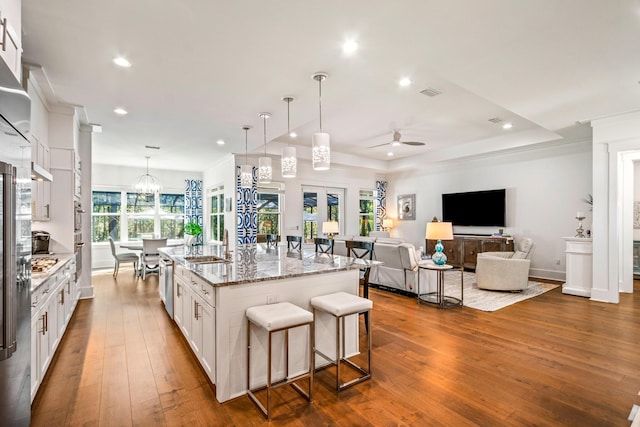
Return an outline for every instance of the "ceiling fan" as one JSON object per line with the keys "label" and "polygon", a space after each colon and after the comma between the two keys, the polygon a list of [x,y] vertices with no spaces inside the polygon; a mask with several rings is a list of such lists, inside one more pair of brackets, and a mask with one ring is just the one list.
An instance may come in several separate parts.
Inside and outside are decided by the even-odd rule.
{"label": "ceiling fan", "polygon": [[424,146],[425,144],[424,142],[410,141],[401,141],[401,135],[399,131],[398,130],[394,130],[393,136],[393,140],[390,142],[376,145],[368,147],[369,148],[374,148],[388,145],[395,146],[403,145],[418,146]]}

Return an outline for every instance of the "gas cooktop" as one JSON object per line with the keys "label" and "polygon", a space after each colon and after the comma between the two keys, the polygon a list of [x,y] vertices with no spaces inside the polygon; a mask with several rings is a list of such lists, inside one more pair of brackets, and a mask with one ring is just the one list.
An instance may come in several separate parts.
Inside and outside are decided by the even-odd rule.
{"label": "gas cooktop", "polygon": [[36,258],[32,258],[31,268],[32,266],[32,272],[46,272],[51,268],[58,262],[58,258],[46,257],[40,257]]}

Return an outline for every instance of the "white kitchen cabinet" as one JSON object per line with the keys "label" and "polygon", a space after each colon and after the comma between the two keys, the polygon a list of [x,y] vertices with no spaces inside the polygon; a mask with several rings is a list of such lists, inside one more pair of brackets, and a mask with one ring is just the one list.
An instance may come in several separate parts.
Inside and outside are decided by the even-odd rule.
{"label": "white kitchen cabinet", "polygon": [[21,82],[21,56],[22,52],[21,35],[21,0],[0,0],[0,56],[7,65],[15,77],[17,82]]}
{"label": "white kitchen cabinet", "polygon": [[174,320],[178,326],[182,331],[183,327],[183,304],[184,292],[183,288],[184,286],[182,282],[174,279]]}
{"label": "white kitchen cabinet", "polygon": [[215,384],[215,304],[214,291],[212,286],[187,270],[179,264],[174,270],[175,295],[174,304],[174,319],[179,325],[185,338],[211,381]]}
{"label": "white kitchen cabinet", "polygon": [[33,400],[40,384],[45,376],[51,361],[63,337],[78,300],[79,292],[75,286],[75,259],[71,258],[32,292],[31,333],[31,399]]}
{"label": "white kitchen cabinet", "polygon": [[[50,213],[51,209],[51,182],[38,180],[32,181],[32,219],[35,221],[49,221],[51,217]],[[34,135],[32,135],[32,161],[49,173],[50,167],[50,152],[49,147],[44,144]]]}

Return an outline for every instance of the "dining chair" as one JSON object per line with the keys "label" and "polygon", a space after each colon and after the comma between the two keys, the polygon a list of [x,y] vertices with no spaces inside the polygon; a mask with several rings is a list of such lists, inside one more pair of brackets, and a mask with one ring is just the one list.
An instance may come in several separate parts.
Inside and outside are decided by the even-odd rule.
{"label": "dining chair", "polygon": [[276,234],[267,234],[266,237],[267,248],[276,248],[278,244],[279,238],[280,236]]}
{"label": "dining chair", "polygon": [[[347,256],[367,260],[373,260],[374,248],[374,242],[368,241],[363,241],[347,240],[345,243],[347,250]],[[371,267],[360,268],[360,277],[359,284],[363,286],[363,297],[368,299],[369,278]],[[369,312],[364,312],[365,320],[365,325],[369,325]]]}
{"label": "dining chair", "polygon": [[141,256],[141,262],[142,278],[144,281],[147,272],[159,272],[159,264],[160,258],[158,249],[167,245],[167,238],[162,238],[160,239],[142,239],[143,243],[143,248]]}
{"label": "dining chair", "polygon": [[119,270],[119,265],[121,262],[125,263],[132,262],[134,265],[134,277],[138,270],[138,266],[139,258],[138,254],[131,252],[127,252],[117,253],[115,244],[112,238],[110,237],[108,238],[110,245],[112,254],[114,258],[115,262],[113,274],[113,277],[116,278]]}
{"label": "dining chair", "polygon": [[296,251],[301,252],[302,250],[302,237],[300,236],[287,236],[287,250],[290,251]]}
{"label": "dining chair", "polygon": [[315,250],[316,254],[328,254],[333,255],[334,245],[334,240],[326,238],[315,238],[314,240],[315,246]]}

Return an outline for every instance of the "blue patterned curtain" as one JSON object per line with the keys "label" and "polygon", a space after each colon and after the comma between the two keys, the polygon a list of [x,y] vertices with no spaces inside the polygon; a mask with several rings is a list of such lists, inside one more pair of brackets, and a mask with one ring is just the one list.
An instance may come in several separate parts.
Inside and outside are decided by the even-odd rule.
{"label": "blue patterned curtain", "polygon": [[[185,215],[184,219],[185,223],[194,222],[198,223],[203,228],[203,209],[202,186],[202,180],[194,179],[185,179]],[[202,244],[204,236],[200,235],[195,242],[197,244]]]}
{"label": "blue patterned curtain", "polygon": [[386,208],[387,181],[376,181],[377,197],[376,209],[375,230],[377,231],[382,230],[382,222],[387,213]]}
{"label": "blue patterned curtain", "polygon": [[257,188],[257,168],[253,168],[252,188],[248,189],[241,188],[240,175],[240,166],[236,166],[236,189],[237,211],[237,240],[238,244],[244,244],[257,243],[257,201],[258,197]]}

